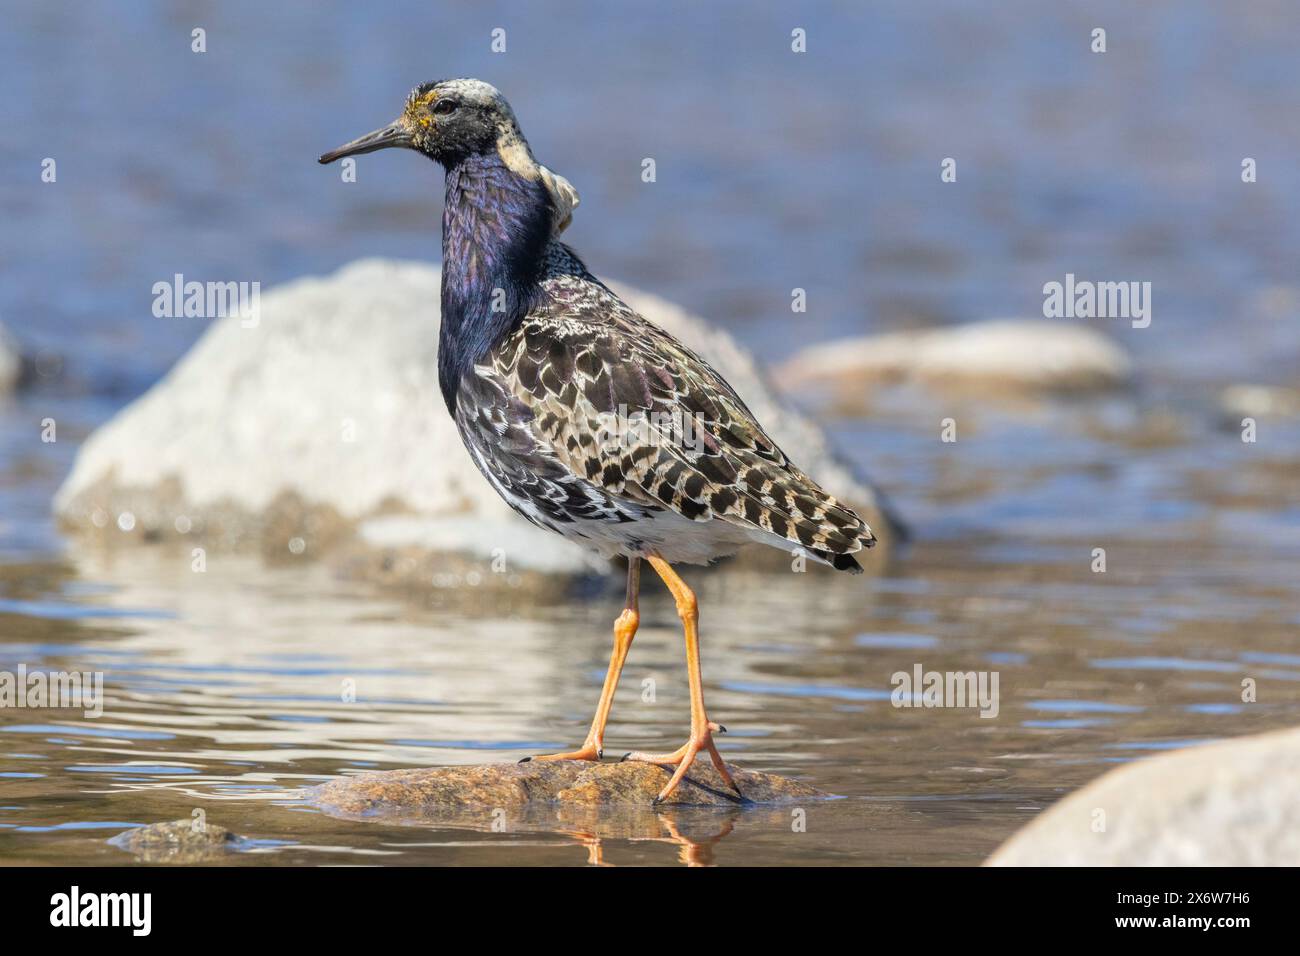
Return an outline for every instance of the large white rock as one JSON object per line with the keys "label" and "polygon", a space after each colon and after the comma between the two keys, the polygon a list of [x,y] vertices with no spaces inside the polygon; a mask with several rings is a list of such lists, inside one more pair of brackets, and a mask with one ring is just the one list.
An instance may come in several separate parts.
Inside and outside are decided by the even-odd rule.
{"label": "large white rock", "polygon": [[778,369],[777,382],[793,388],[816,384],[830,387],[841,393],[911,379],[935,385],[962,384],[982,387],[1076,391],[1116,387],[1132,379],[1132,364],[1123,350],[1106,336],[1085,326],[1044,320],[993,320],[951,327],[851,338],[813,346],[796,354]]}
{"label": "large white rock", "polygon": [[22,364],[17,345],[11,336],[4,327],[0,324],[0,395],[5,395],[14,389],[17,385],[21,374]]}
{"label": "large white rock", "polygon": [[986,861],[989,866],[1300,866],[1300,729],[1290,729],[1186,748],[1119,767],[1052,806],[1007,841]]}
{"label": "large white rock", "polygon": [[[292,492],[310,506],[327,506],[376,547],[422,546],[431,550],[483,552],[508,540],[517,563],[555,570],[577,569],[587,563],[580,548],[526,523],[506,506],[472,465],[444,405],[435,374],[441,276],[437,268],[414,262],[364,260],[347,266],[331,277],[298,280],[263,294],[257,327],[235,316],[218,320],[164,379],[88,438],[55,500],[55,510],[71,526],[169,530],[178,514],[187,525],[217,512],[262,515],[283,492]],[[868,484],[831,453],[824,433],[773,393],[752,358],[726,334],[660,299],[621,287],[628,302],[714,362],[793,459],[839,497],[862,506],[879,521],[876,498]]]}

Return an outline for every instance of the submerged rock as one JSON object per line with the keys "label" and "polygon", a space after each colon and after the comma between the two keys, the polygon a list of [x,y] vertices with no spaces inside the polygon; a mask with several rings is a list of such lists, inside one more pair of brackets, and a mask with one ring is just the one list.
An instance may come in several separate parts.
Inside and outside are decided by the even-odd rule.
{"label": "submerged rock", "polygon": [[1054,805],[1013,836],[990,857],[986,866],[1300,866],[1300,728],[1200,745],[1148,758],[1113,770]]}
{"label": "submerged rock", "polygon": [[[436,366],[440,287],[439,269],[418,263],[368,260],[349,265],[331,277],[298,280],[264,294],[257,323],[236,315],[218,320],[163,380],[89,437],[54,501],[55,510],[68,527],[133,539],[187,536],[208,547],[259,548],[272,555],[316,554],[343,541],[372,553],[441,552],[466,554],[481,562],[504,554],[514,568],[573,573],[598,566],[581,549],[527,523],[508,508],[479,474],[462,445],[438,388]],[[825,434],[770,390],[752,357],[723,332],[661,300],[624,288],[628,302],[716,363],[791,457],[837,496],[860,507],[886,539],[889,530],[872,487],[831,452]]]}
{"label": "submerged rock", "polygon": [[210,823],[196,826],[194,819],[184,819],[151,825],[126,831],[110,840],[110,844],[133,854],[144,863],[183,863],[187,864],[208,862],[240,849],[244,839],[224,828]]}
{"label": "submerged rock", "polygon": [[0,324],[0,396],[5,395],[16,388],[22,375],[23,363],[17,344],[4,327]]}
{"label": "submerged rock", "polygon": [[880,385],[915,382],[932,387],[965,387],[969,389],[1085,392],[1113,388],[1127,384],[1132,378],[1132,363],[1123,350],[1109,338],[1085,326],[1040,320],[996,320],[946,328],[859,337],[817,345],[799,352],[777,370],[777,381],[788,389],[815,386],[829,390],[839,402],[862,400],[865,391]]}
{"label": "submerged rock", "polygon": [[[424,768],[360,774],[331,781],[311,790],[310,800],[327,812],[351,818],[375,818],[415,822],[483,820],[494,811],[551,811],[558,807],[597,810],[620,808],[647,809],[672,774],[664,767],[636,762],[532,761],[528,763]],[[823,798],[829,796],[807,785],[784,777],[730,768],[746,801],[738,800],[705,759],[696,763],[674,793],[661,806],[736,807],[770,805]]]}

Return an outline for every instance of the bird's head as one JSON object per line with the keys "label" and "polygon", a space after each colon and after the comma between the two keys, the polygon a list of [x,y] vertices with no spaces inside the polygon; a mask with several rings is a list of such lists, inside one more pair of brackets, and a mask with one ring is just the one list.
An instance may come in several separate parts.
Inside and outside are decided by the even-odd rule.
{"label": "bird's head", "polygon": [[411,91],[400,115],[394,121],[319,157],[320,164],[396,146],[417,151],[449,168],[475,156],[497,154],[507,167],[524,178],[543,181],[556,209],[556,232],[567,226],[580,198],[571,184],[535,161],[508,101],[494,86],[481,80],[461,78],[425,83]]}
{"label": "bird's head", "polygon": [[342,158],[394,147],[413,149],[447,166],[477,154],[483,154],[516,140],[528,150],[509,104],[496,88],[482,81],[470,79],[452,79],[423,84],[410,92],[399,118],[384,126],[321,156],[319,161],[323,164]]}

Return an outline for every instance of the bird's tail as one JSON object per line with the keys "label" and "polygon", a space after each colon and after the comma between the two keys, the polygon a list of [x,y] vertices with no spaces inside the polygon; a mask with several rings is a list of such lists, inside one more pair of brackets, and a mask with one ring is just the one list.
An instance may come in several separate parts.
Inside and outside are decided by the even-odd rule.
{"label": "bird's tail", "polygon": [[[746,522],[801,547],[813,558],[849,573],[862,573],[862,568],[852,555],[860,550],[874,546],[877,539],[870,527],[850,508],[840,502],[802,473],[791,469],[775,474],[776,469],[769,467],[761,469],[752,468],[739,485],[744,488],[744,513]],[[777,544],[769,538],[766,543]]]}

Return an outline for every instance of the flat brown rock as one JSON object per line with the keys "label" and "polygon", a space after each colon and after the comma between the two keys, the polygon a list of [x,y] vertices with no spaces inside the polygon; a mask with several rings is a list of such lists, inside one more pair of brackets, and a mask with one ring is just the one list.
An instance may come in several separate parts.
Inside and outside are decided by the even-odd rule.
{"label": "flat brown rock", "polygon": [[[327,813],[353,818],[377,816],[410,820],[433,820],[497,810],[514,811],[543,806],[578,808],[648,808],[671,774],[661,766],[634,762],[532,761],[520,764],[423,768],[359,774],[334,780],[313,789],[308,798]],[[745,800],[737,799],[708,763],[697,763],[663,806],[741,807],[780,804],[829,796],[801,782],[773,775],[730,768]]]}

